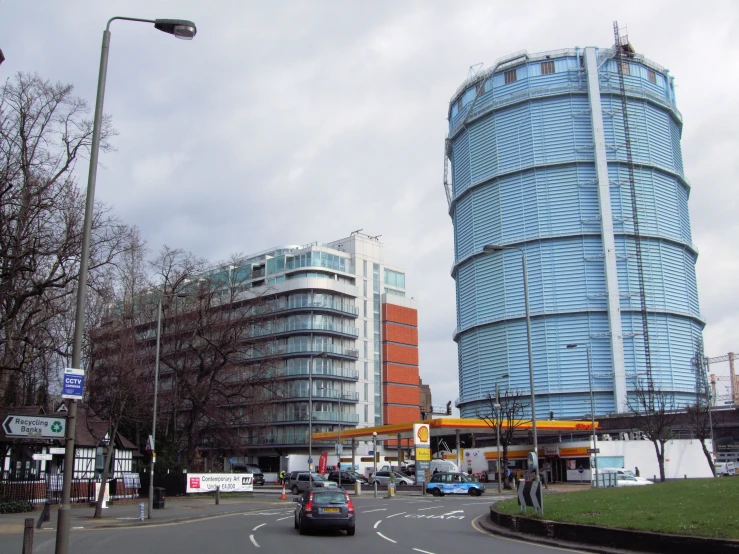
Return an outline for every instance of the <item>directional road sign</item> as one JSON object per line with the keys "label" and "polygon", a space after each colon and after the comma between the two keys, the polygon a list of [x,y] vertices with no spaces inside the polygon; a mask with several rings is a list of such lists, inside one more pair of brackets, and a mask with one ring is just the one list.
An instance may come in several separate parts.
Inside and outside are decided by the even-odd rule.
{"label": "directional road sign", "polygon": [[83,399],[84,380],[84,369],[64,368],[62,398],[68,399],[81,400]]}
{"label": "directional road sign", "polygon": [[65,435],[66,419],[62,418],[43,416],[9,414],[3,422],[3,429],[6,435],[10,437],[34,437],[63,439]]}
{"label": "directional road sign", "polygon": [[541,485],[541,481],[520,481],[518,489],[518,504],[523,510],[526,506],[533,507],[538,512],[543,513],[543,506]]}
{"label": "directional road sign", "polygon": [[587,451],[588,454],[596,454],[600,453],[600,449],[598,448],[591,448],[587,449]]}

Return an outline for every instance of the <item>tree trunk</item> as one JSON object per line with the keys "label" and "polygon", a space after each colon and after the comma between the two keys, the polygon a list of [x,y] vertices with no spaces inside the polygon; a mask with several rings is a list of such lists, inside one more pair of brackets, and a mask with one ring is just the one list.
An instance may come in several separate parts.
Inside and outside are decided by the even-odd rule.
{"label": "tree trunk", "polygon": [[660,482],[664,482],[666,480],[665,476],[664,457],[664,443],[660,441],[653,441],[653,442],[658,460],[660,476]]}
{"label": "tree trunk", "polygon": [[498,470],[502,471],[504,488],[505,489],[509,490],[513,488],[511,484],[510,479],[507,473],[508,465],[508,444],[502,444],[501,447],[503,451],[502,454],[502,467]]}
{"label": "tree trunk", "polygon": [[700,440],[703,452],[707,460],[713,476],[717,475],[716,474],[715,466],[713,460],[712,454],[708,451],[706,446],[705,439]]}
{"label": "tree trunk", "polygon": [[108,480],[110,464],[115,447],[115,438],[117,434],[119,419],[113,427],[112,433],[110,433],[110,439],[104,463],[102,478],[102,485],[100,489],[96,503],[96,506],[93,518],[102,518],[103,503],[105,490],[108,485],[107,480]]}

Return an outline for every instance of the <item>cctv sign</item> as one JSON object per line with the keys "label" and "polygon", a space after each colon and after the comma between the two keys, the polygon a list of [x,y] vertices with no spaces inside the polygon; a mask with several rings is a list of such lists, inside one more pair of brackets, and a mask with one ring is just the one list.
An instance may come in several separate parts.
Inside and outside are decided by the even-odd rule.
{"label": "cctv sign", "polygon": [[62,397],[66,399],[83,400],[84,378],[84,369],[65,368],[62,382],[63,386],[62,393]]}

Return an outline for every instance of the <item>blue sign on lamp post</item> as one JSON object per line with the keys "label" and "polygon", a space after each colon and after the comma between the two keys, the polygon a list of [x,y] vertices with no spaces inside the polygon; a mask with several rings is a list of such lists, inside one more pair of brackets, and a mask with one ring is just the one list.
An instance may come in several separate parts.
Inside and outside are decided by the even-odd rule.
{"label": "blue sign on lamp post", "polygon": [[68,399],[81,400],[83,399],[84,379],[84,369],[64,368],[62,397]]}

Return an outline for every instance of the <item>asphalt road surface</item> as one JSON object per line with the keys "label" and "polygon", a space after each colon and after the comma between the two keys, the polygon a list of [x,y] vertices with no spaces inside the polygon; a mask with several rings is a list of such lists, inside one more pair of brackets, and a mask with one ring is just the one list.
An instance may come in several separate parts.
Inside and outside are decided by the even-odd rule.
{"label": "asphalt road surface", "polygon": [[[486,554],[490,553],[537,554],[578,551],[551,548],[497,537],[484,532],[476,523],[477,518],[487,517],[491,497],[397,497],[393,499],[366,497],[354,498],[357,516],[356,536],[350,537],[340,531],[316,531],[301,537],[293,525],[294,503],[273,503],[273,508],[257,512],[225,515],[190,522],[153,526],[95,530],[73,529],[70,538],[70,553],[133,554],[229,554],[240,553],[259,554],[291,552],[340,552],[352,554]],[[54,554],[55,532],[36,532],[34,554]]]}

